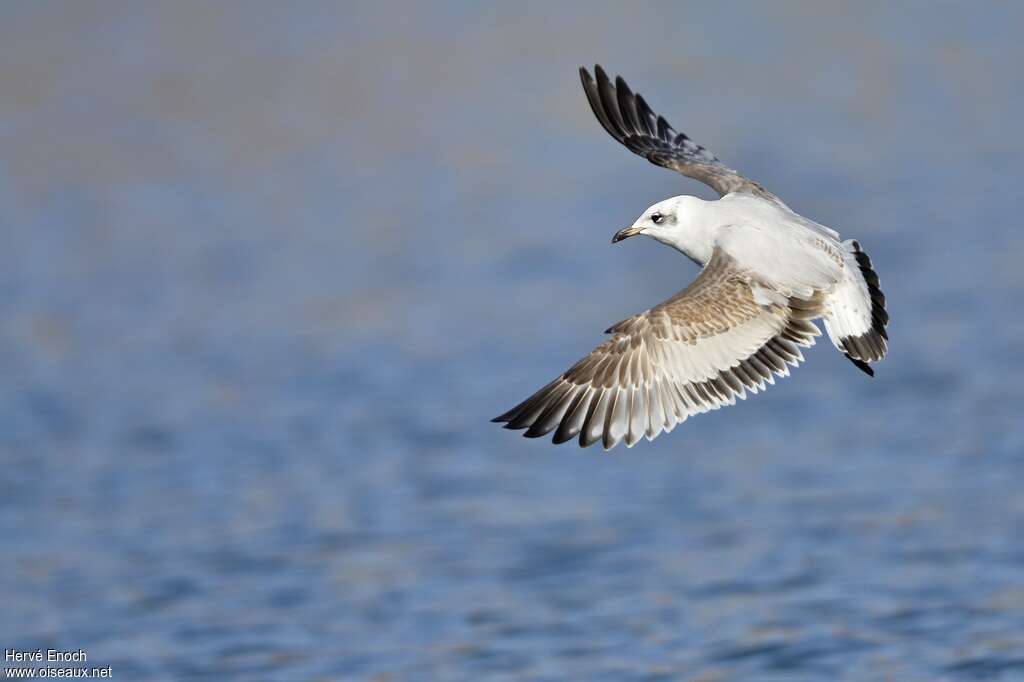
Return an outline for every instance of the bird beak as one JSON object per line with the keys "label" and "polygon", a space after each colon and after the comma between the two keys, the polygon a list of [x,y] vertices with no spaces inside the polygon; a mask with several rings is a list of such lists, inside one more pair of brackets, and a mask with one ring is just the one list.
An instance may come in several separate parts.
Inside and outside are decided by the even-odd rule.
{"label": "bird beak", "polygon": [[620,230],[613,235],[612,242],[613,244],[625,239],[636,235],[642,232],[643,228],[634,225]]}

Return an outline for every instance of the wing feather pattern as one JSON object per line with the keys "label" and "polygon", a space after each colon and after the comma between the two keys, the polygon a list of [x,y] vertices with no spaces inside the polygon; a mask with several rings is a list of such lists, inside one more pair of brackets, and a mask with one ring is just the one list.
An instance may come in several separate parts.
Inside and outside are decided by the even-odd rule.
{"label": "wing feather pattern", "polygon": [[804,359],[799,348],[812,346],[820,331],[811,321],[822,314],[824,295],[817,292],[808,298],[787,297],[784,303],[758,303],[753,295],[751,275],[739,268],[734,260],[719,249],[690,286],[656,307],[617,323],[607,331],[613,335],[562,375],[495,420],[512,429],[526,429],[526,437],[539,437],[554,431],[553,441],[558,444],[577,437],[582,448],[600,441],[607,450],[623,441],[629,446],[671,430],[691,416],[734,403],[773,384],[776,376],[785,376]]}
{"label": "wing feather pattern", "polygon": [[641,95],[633,93],[621,77],[616,77],[614,85],[600,65],[595,65],[593,78],[585,68],[580,68],[581,80],[588,100],[597,119],[609,134],[629,149],[653,163],[678,172],[708,185],[722,196],[732,192],[753,194],[781,204],[781,200],[758,183],[727,167],[708,150],[692,140],[684,133],[677,133],[663,117],[654,113]]}

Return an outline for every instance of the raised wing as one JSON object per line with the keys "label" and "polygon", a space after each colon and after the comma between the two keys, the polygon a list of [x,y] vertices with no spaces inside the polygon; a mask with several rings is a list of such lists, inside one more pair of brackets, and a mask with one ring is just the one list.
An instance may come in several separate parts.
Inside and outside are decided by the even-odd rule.
{"label": "raised wing", "polygon": [[607,132],[630,150],[654,163],[705,183],[722,196],[731,192],[748,193],[782,203],[777,197],[752,180],[727,167],[708,150],[692,141],[686,134],[676,132],[663,117],[654,113],[641,95],[633,93],[621,77],[617,77],[614,86],[600,65],[594,65],[596,81],[585,68],[579,68],[582,83],[593,112]]}
{"label": "raised wing", "polygon": [[606,450],[624,440],[629,447],[645,435],[649,440],[672,429],[692,415],[720,408],[774,383],[774,376],[789,376],[787,364],[795,366],[803,359],[799,347],[810,347],[820,332],[811,320],[823,312],[823,296],[817,293],[809,299],[788,298],[765,290],[745,272],[724,251],[716,250],[708,264],[689,287],[656,307],[618,323],[608,330],[613,336],[548,385],[494,421],[506,423],[505,429],[526,429],[525,437],[539,437],[554,430],[553,442],[561,443],[578,436],[581,448],[601,440]]}

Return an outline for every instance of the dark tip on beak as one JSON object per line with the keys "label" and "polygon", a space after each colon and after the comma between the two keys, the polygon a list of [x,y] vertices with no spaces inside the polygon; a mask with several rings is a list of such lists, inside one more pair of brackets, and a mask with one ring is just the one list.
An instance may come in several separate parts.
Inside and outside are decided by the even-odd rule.
{"label": "dark tip on beak", "polygon": [[612,240],[613,244],[640,233],[642,229],[634,226],[631,226],[618,231],[613,235]]}

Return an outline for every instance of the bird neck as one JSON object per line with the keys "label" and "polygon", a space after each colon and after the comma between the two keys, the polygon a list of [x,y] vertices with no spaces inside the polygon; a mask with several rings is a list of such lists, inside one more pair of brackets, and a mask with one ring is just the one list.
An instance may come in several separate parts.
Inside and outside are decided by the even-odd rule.
{"label": "bird neck", "polygon": [[680,227],[661,241],[682,253],[698,265],[702,267],[710,260],[716,243],[718,231],[717,221],[708,212],[703,210],[694,212],[687,216],[685,221],[681,221]]}

